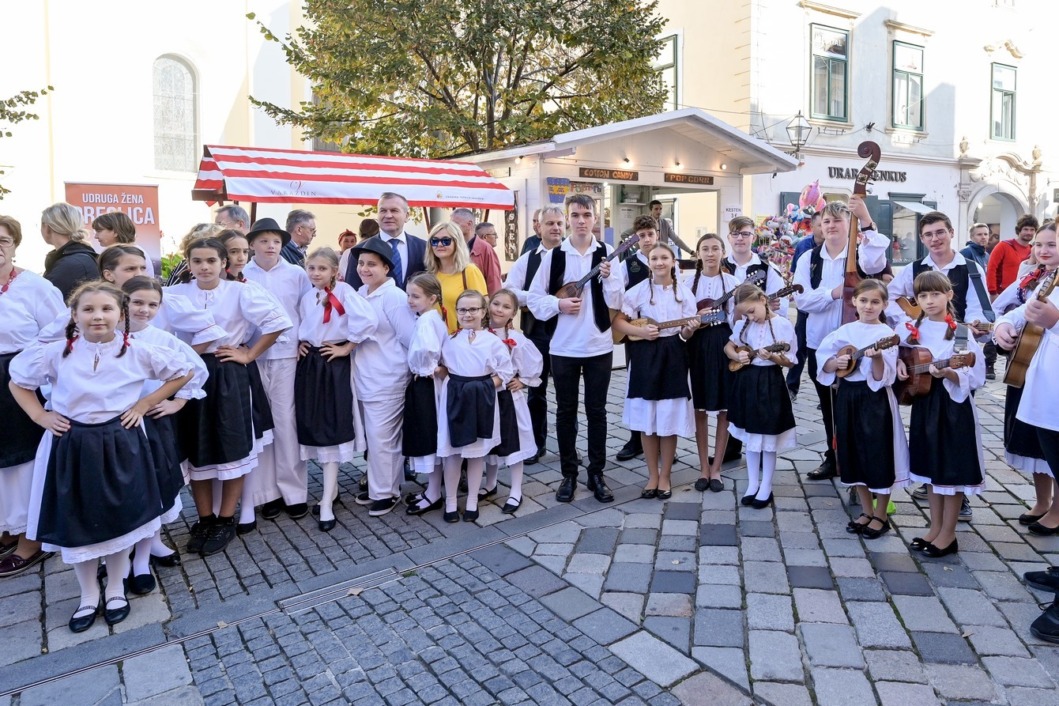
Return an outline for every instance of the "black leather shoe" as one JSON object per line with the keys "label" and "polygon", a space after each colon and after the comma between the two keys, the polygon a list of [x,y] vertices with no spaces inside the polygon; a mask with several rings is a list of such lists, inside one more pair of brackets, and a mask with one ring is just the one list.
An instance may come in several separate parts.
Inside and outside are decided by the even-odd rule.
{"label": "black leather shoe", "polygon": [[406,510],[406,515],[420,515],[443,508],[444,502],[444,498],[440,498],[432,503],[430,503],[424,507],[420,506],[419,501],[411,503],[407,503]]}
{"label": "black leather shoe", "polygon": [[275,499],[277,500],[270,501],[261,506],[261,511],[260,513],[263,518],[269,520],[276,520],[286,507],[283,499]]}
{"label": "black leather shoe", "polygon": [[[106,606],[104,610],[104,619],[108,625],[114,625],[119,623],[126,619],[130,613],[131,609],[129,602],[125,597],[115,597],[106,601]],[[116,607],[110,608],[113,603]]]}
{"label": "black leather shoe", "polygon": [[806,474],[806,477],[810,480],[817,481],[828,480],[837,476],[837,470],[834,463],[832,461],[825,459],[823,463],[816,469]]}
{"label": "black leather shoe", "polygon": [[635,444],[631,441],[629,441],[616,453],[616,460],[621,461],[627,461],[643,454],[643,450],[641,444]]}
{"label": "black leather shoe", "polygon": [[480,515],[479,511],[477,510],[465,510],[463,514],[462,518],[464,522],[474,522],[478,520]]}
{"label": "black leather shoe", "polygon": [[1026,585],[1041,591],[1059,593],[1059,567],[1051,566],[1044,571],[1026,572],[1022,575]]}
{"label": "black leather shoe", "polygon": [[318,521],[318,528],[323,532],[328,532],[332,531],[335,527],[338,522],[334,519],[325,521],[323,520]]}
{"label": "black leather shoe", "polygon": [[1039,522],[1034,522],[1028,525],[1028,531],[1033,534],[1040,536],[1051,536],[1059,533],[1059,526],[1055,527],[1049,527],[1042,524]]}
{"label": "black leather shoe", "polygon": [[309,509],[307,503],[298,503],[293,505],[285,506],[285,509],[289,517],[293,519],[299,519],[305,516],[309,513]]}
{"label": "black leather shoe", "polygon": [[535,465],[539,463],[541,455],[539,451],[528,458],[524,460],[524,465]]}
{"label": "black leather shoe", "polygon": [[156,579],[149,570],[148,573],[140,575],[131,575],[128,581],[128,590],[133,593],[139,595],[145,595],[154,591],[157,586]]}
{"label": "black leather shoe", "polygon": [[1058,593],[1052,604],[1037,618],[1033,622],[1030,627],[1030,631],[1034,637],[1052,643],[1059,643],[1059,595]]}
{"label": "black leather shoe", "polygon": [[576,477],[565,476],[561,482],[556,492],[556,501],[566,503],[572,502],[575,493],[576,483]]}
{"label": "black leather shoe", "polygon": [[241,536],[247,534],[256,530],[257,526],[256,520],[246,523],[241,523],[237,524],[236,529],[236,533]]}
{"label": "black leather shoe", "polygon": [[710,488],[710,479],[705,477],[701,477],[695,480],[694,489],[700,492],[704,492]]}
{"label": "black leather shoe", "polygon": [[[98,606],[80,606],[74,613],[69,622],[69,628],[72,632],[77,633],[83,632],[89,629],[94,623],[99,612]],[[80,612],[85,612],[82,616],[74,617]],[[92,612],[88,613],[89,609]]]}
{"label": "black leather shoe", "polygon": [[604,503],[612,502],[614,498],[612,492],[606,484],[602,473],[589,474],[587,485],[588,489],[593,492],[595,497],[599,502]]}
{"label": "black leather shoe", "polygon": [[954,539],[949,545],[943,548],[940,548],[933,544],[928,544],[922,552],[927,556],[933,558],[940,558],[951,554],[958,553],[959,549],[958,544],[958,539]]}
{"label": "black leather shoe", "polygon": [[1034,524],[1044,517],[1044,514],[1035,515],[1035,514],[1026,513],[1019,516],[1018,521],[1020,525],[1027,526]]}
{"label": "black leather shoe", "polygon": [[521,499],[509,498],[503,507],[501,511],[504,514],[511,515],[515,514],[521,505],[522,501]]}
{"label": "black leather shoe", "polygon": [[755,500],[755,494],[751,494],[741,497],[740,504],[744,506],[751,506]]}
{"label": "black leather shoe", "polygon": [[760,500],[755,497],[751,504],[754,509],[763,509],[769,506],[773,502],[774,498],[771,492],[768,497],[764,500]]}
{"label": "black leather shoe", "polygon": [[483,500],[496,495],[497,491],[497,486],[495,486],[491,489],[487,489],[481,488],[478,492],[478,497],[479,501]]}
{"label": "black leather shoe", "polygon": [[456,523],[460,521],[460,514],[458,510],[457,511],[447,512],[449,511],[444,512],[443,516],[443,520],[447,523]]}
{"label": "black leather shoe", "polygon": [[158,556],[152,555],[150,558],[150,562],[153,566],[170,568],[180,566],[182,562],[179,553],[174,550],[174,552],[166,556]]}

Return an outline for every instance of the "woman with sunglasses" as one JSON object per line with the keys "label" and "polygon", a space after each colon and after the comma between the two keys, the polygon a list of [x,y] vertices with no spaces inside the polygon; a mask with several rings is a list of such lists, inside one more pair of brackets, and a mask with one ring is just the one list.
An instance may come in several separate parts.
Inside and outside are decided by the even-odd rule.
{"label": "woman with sunglasses", "polygon": [[[425,264],[428,272],[435,275],[441,284],[442,294],[442,304],[447,311],[455,311],[457,298],[466,290],[479,291],[484,296],[488,293],[485,279],[478,267],[471,263],[466,243],[460,230],[455,224],[448,222],[436,225],[430,232],[428,240],[429,247],[425,256]],[[455,333],[457,327],[456,317],[450,317],[448,323],[449,334]]]}

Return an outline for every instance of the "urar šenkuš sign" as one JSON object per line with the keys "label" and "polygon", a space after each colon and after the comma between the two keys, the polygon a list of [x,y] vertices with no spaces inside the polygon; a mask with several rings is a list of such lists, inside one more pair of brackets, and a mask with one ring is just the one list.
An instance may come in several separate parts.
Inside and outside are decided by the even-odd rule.
{"label": "urar \u0161enku\u0161 sign", "polygon": [[[872,180],[877,182],[881,181],[902,183],[907,181],[907,173],[902,171],[879,170],[875,170],[872,176]],[[847,180],[855,180],[860,169],[834,166],[828,166],[828,178]]]}
{"label": "urar \u0161enku\u0161 sign", "polygon": [[581,167],[579,170],[579,177],[586,178],[627,181],[638,181],[639,177],[638,172],[634,171],[597,168],[589,168]]}
{"label": "urar \u0161enku\u0161 sign", "polygon": [[87,228],[91,228],[92,221],[103,214],[120,211],[128,216],[136,227],[136,246],[144,250],[148,258],[156,262],[160,260],[160,240],[158,194],[158,185],[132,184],[99,184],[66,182],[66,201],[80,210]]}

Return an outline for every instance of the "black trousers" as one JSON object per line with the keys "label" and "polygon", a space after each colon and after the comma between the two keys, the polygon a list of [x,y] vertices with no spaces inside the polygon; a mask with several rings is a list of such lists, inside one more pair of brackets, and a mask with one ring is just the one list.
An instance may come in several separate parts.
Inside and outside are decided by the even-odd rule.
{"label": "black trousers", "polygon": [[827,446],[825,453],[825,460],[835,463],[834,438],[834,390],[829,386],[822,385],[817,381],[818,363],[815,350],[808,349],[808,361],[809,373],[814,385],[820,402],[822,419],[826,430]]}
{"label": "black trousers", "polygon": [[[801,379],[805,365],[805,355],[798,355],[798,361],[787,371],[786,380],[787,387],[793,394],[797,394],[800,388]],[[806,336],[806,332],[808,313],[799,311],[797,316],[796,331],[798,351],[803,352],[807,350]]]}
{"label": "black trousers", "polygon": [[983,348],[984,360],[988,368],[994,366],[997,359],[998,352],[995,344],[990,340],[983,344]]}
{"label": "black trousers", "polygon": [[561,471],[564,476],[576,478],[578,474],[577,456],[575,443],[578,432],[578,421],[579,383],[583,377],[584,383],[588,447],[588,474],[602,473],[605,463],[607,424],[606,401],[610,382],[613,353],[608,353],[594,357],[578,358],[551,355],[551,371],[554,381],[557,405],[556,416],[556,432],[560,456]]}
{"label": "black trousers", "polygon": [[534,437],[537,449],[544,449],[546,445],[547,433],[547,387],[551,369],[549,349],[550,338],[529,336],[529,340],[536,346],[543,358],[543,369],[540,376],[541,382],[540,386],[527,388],[527,404],[530,414]]}

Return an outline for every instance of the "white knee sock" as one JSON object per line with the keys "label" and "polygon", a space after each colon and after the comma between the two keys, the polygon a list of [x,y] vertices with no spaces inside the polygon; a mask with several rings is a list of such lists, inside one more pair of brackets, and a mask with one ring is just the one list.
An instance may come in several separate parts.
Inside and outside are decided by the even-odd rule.
{"label": "white knee sock", "polygon": [[164,557],[169,556],[175,552],[172,549],[164,544],[161,538],[161,531],[158,531],[152,539],[150,554],[156,557]]}
{"label": "white knee sock", "polygon": [[81,595],[79,607],[87,606],[95,609],[98,605],[100,597],[100,588],[96,577],[98,564],[98,560],[88,560],[90,561],[80,562],[73,565],[74,572],[79,584]]}
{"label": "white knee sock", "polygon": [[461,467],[463,459],[459,456],[452,456],[445,459],[444,468],[445,511],[451,513],[457,511],[457,503],[458,489],[461,472]]}
{"label": "white knee sock", "polygon": [[522,462],[520,461],[509,466],[509,470],[511,475],[511,486],[509,495],[509,499],[521,501],[522,497],[522,488],[524,467]]}
{"label": "white knee sock", "polygon": [[339,467],[338,462],[325,462],[321,464],[322,470],[323,489],[320,504],[320,512],[319,519],[322,521],[328,521],[334,519],[333,510],[333,503],[338,494],[337,478]]}
{"label": "white knee sock", "polygon": [[[248,524],[254,522],[256,517],[253,496],[253,482],[248,474],[244,479],[241,495],[238,524]],[[220,517],[219,507],[217,510],[217,516]]]}
{"label": "white knee sock", "polygon": [[772,492],[772,481],[776,465],[777,457],[776,452],[770,452],[766,451],[762,453],[762,477],[760,486],[755,497],[760,500],[766,500]]}
{"label": "white knee sock", "polygon": [[104,599],[123,598],[125,594],[123,580],[128,577],[130,566],[130,550],[126,550],[106,556],[107,582]]}
{"label": "white knee sock", "polygon": [[442,490],[443,470],[442,465],[439,461],[435,466],[433,471],[427,475],[427,486],[424,492],[424,496],[428,502],[432,503],[439,499],[442,494]]}
{"label": "white knee sock", "polygon": [[135,555],[132,561],[133,567],[133,574],[137,576],[144,575],[150,573],[150,568],[149,564],[151,553],[151,547],[157,536],[157,533],[153,536],[139,541],[135,546]]}
{"label": "white knee sock", "polygon": [[486,490],[490,490],[495,488],[497,484],[498,466],[498,462],[494,461],[488,461],[485,465],[485,482],[483,488]]}
{"label": "white knee sock", "polygon": [[760,486],[761,452],[746,450],[748,480],[747,495],[756,495]]}
{"label": "white knee sock", "polygon": [[485,458],[476,458],[474,459],[468,459],[467,473],[468,493],[466,503],[466,511],[475,511],[478,507],[478,493],[481,487],[485,462]]}
{"label": "white knee sock", "polygon": [[223,482],[218,479],[212,479],[212,497],[213,501],[212,514],[219,517],[223,494]]}

